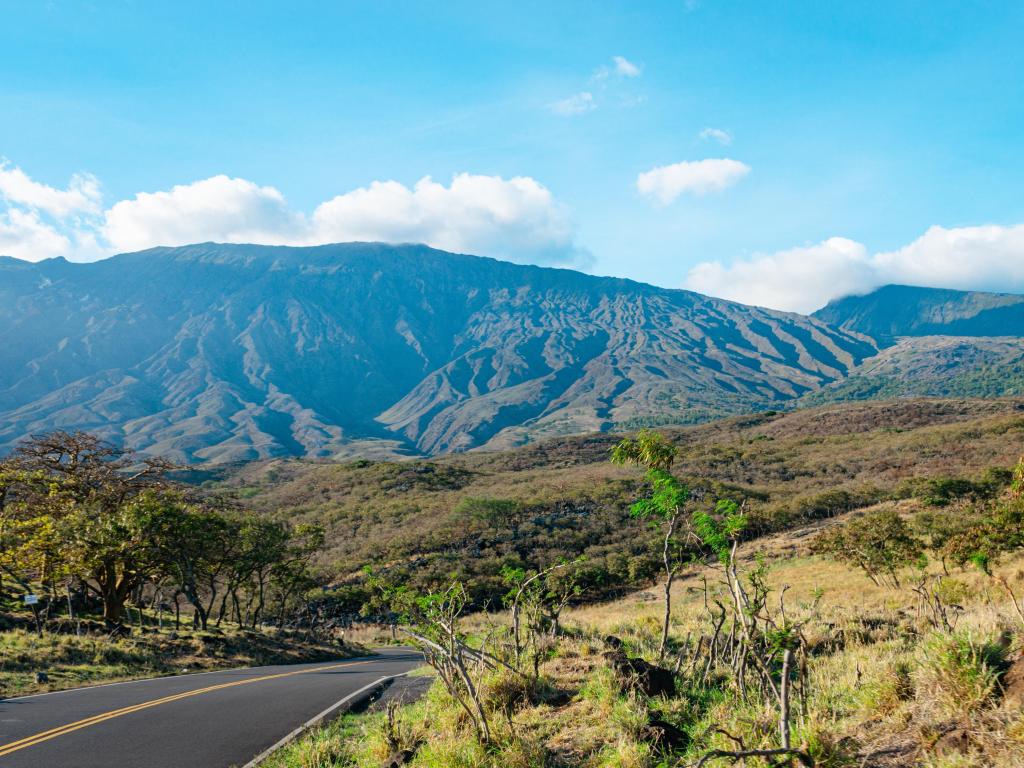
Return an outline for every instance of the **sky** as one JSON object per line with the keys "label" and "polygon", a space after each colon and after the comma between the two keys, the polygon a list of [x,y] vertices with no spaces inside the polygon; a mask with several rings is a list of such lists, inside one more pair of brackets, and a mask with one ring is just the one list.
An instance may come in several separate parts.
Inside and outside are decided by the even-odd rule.
{"label": "sky", "polygon": [[649,282],[791,311],[808,312],[839,296],[891,282],[1024,293],[1024,4],[1017,2],[799,2],[700,0],[569,2],[217,2],[85,2],[0,0],[0,254],[33,260],[58,256],[81,262],[146,247],[205,241],[311,244],[352,240],[427,243],[436,247]]}

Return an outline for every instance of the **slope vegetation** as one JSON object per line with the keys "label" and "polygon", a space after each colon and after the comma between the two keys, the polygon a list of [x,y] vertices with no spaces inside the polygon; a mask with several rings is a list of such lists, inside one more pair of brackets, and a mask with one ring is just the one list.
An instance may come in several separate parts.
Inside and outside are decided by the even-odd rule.
{"label": "slope vegetation", "polygon": [[[584,579],[589,600],[648,582],[659,570],[655,533],[630,518],[628,508],[643,484],[639,469],[610,465],[608,457],[616,435],[600,434],[543,441],[510,451],[465,453],[431,460],[328,463],[276,459],[195,473],[194,479],[243,498],[247,505],[265,514],[326,525],[328,543],[319,563],[343,590],[351,589],[355,607],[363,600],[361,568],[370,566],[418,589],[436,588],[456,576],[471,587],[476,604],[499,601],[506,590],[501,568],[547,566],[565,557],[586,556]],[[783,529],[888,499],[911,495],[929,478],[977,478],[989,467],[1012,465],[1024,445],[1024,398],[993,400],[909,400],[856,403],[783,413],[771,412],[664,431],[680,446],[678,474],[709,486],[716,494],[746,500],[754,534]]]}

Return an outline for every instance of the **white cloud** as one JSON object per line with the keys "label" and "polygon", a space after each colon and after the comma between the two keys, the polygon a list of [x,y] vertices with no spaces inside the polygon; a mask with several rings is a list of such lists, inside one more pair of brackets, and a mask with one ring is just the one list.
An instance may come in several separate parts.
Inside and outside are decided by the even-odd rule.
{"label": "white cloud", "polygon": [[4,212],[0,212],[0,255],[12,256],[29,261],[36,261],[57,256],[68,255],[71,247],[70,240],[42,221],[36,212],[11,208]]}
{"label": "white cloud", "polygon": [[638,175],[636,182],[637,190],[643,195],[654,199],[662,205],[667,205],[685,192],[700,195],[725,189],[735,183],[749,173],[750,167],[743,163],[732,159],[707,159],[698,161],[682,162],[656,168]]}
{"label": "white cloud", "polygon": [[[35,260],[61,255],[80,261],[162,245],[174,246],[204,241],[304,245],[356,240],[423,243],[442,249],[493,256],[523,262],[585,266],[590,254],[574,245],[574,228],[567,210],[544,185],[529,177],[505,178],[464,173],[456,175],[447,186],[426,176],[410,188],[396,181],[378,181],[323,202],[308,216],[291,208],[279,190],[244,179],[221,175],[160,191],[139,193],[93,216],[70,215],[60,218],[30,205],[24,193],[16,205],[10,196],[0,202],[0,254]],[[38,192],[38,184],[19,171],[16,188]],[[47,198],[48,211],[71,211]]]}
{"label": "white cloud", "polygon": [[132,251],[160,245],[172,246],[207,241],[282,244],[302,239],[305,225],[302,216],[290,210],[282,194],[273,187],[261,187],[250,181],[221,175],[188,184],[175,186],[169,191],[137,194],[134,198],[117,203],[107,211],[101,232],[114,251]]}
{"label": "white cloud", "polygon": [[614,56],[613,61],[615,68],[615,73],[623,77],[632,78],[640,76],[642,72],[641,67],[628,60],[622,56]]}
{"label": "white cloud", "polygon": [[883,285],[893,283],[970,290],[1024,292],[1024,226],[989,226],[950,228],[934,226],[910,244],[894,251],[870,254],[864,245],[844,238],[831,238],[819,244],[740,259],[728,265],[717,262],[703,262],[692,269],[684,283],[687,288],[728,299],[791,311],[810,312],[841,296],[864,293]]}
{"label": "white cloud", "polygon": [[732,142],[732,135],[726,130],[713,127],[706,127],[699,132],[698,137],[702,140],[714,140],[724,146],[729,146]]}
{"label": "white cloud", "polygon": [[984,290],[1024,292],[1024,224],[1006,227],[994,225],[954,228],[932,226],[919,238],[898,250],[876,254],[874,260],[878,273],[884,277],[884,282],[893,282],[940,287]]}
{"label": "white cloud", "polygon": [[587,89],[560,100],[548,104],[547,108],[554,113],[563,116],[573,116],[592,111],[607,103],[617,103],[621,106],[630,107],[643,102],[643,97],[631,93],[631,89],[624,81],[640,77],[642,73],[642,67],[620,55],[612,56],[611,64],[604,64],[596,68],[591,75],[587,84]]}
{"label": "white cloud", "polygon": [[738,260],[727,266],[719,262],[705,262],[697,265],[688,274],[684,287],[703,293],[749,304],[805,313],[815,310],[824,303],[820,298],[843,286],[842,293],[865,291],[877,286],[867,250],[862,244],[843,238],[835,237],[813,246],[795,248],[770,254],[759,254],[747,259]]}
{"label": "white cloud", "polygon": [[571,116],[589,112],[597,107],[592,92],[584,91],[573,95],[561,100],[554,102],[549,105],[549,109],[556,114],[564,116]]}
{"label": "white cloud", "polygon": [[573,263],[582,255],[573,245],[573,230],[567,212],[543,185],[529,177],[505,178],[465,174],[456,175],[448,187],[426,176],[410,188],[396,181],[376,181],[320,204],[309,218],[290,209],[283,195],[272,187],[261,187],[249,181],[219,176],[175,188],[168,192],[143,193],[113,206],[107,213],[102,233],[115,251],[139,250],[157,245],[177,245],[205,241],[281,244],[319,244],[348,241],[417,242],[445,249],[540,263]]}
{"label": "white cloud", "polygon": [[34,181],[18,167],[10,165],[7,160],[0,158],[0,195],[7,203],[21,206],[34,210],[39,210],[58,218],[63,218],[75,213],[94,214],[99,212],[102,197],[99,183],[94,176],[86,174],[76,174],[72,176],[67,189],[59,189]]}
{"label": "white cloud", "polygon": [[503,178],[462,173],[456,176],[447,187],[425,176],[411,189],[396,181],[378,182],[336,197],[320,205],[312,216],[312,237],[319,242],[334,242],[350,240],[380,240],[390,242],[422,242],[445,250],[492,255],[516,261],[543,263],[579,263],[586,256],[573,246],[573,229],[567,211],[542,184],[529,177]]}

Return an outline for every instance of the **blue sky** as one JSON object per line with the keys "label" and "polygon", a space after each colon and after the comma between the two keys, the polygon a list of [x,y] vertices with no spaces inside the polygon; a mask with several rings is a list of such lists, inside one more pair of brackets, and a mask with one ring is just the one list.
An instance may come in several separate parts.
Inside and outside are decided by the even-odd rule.
{"label": "blue sky", "polygon": [[[973,288],[1024,290],[1024,84],[1024,5],[1014,2],[565,2],[151,3],[111,2],[0,2],[6,31],[0,50],[0,195],[0,251],[31,259],[57,254],[84,260],[129,247],[195,238],[311,242],[335,236],[416,239],[522,261],[563,265],[804,311],[840,292],[895,279]],[[366,194],[349,196],[318,218],[318,206],[357,189]],[[413,194],[417,182],[428,175],[435,185]],[[222,183],[190,187],[221,175]]]}

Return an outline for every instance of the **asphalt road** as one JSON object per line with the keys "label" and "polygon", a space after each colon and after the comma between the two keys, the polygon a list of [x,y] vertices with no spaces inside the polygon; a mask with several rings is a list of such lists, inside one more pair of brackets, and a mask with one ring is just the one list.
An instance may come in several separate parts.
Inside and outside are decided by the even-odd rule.
{"label": "asphalt road", "polygon": [[422,658],[410,649],[385,649],[376,656],[322,663],[259,667],[144,680],[0,700],[0,767],[11,768],[222,768],[242,766],[300,726],[354,692],[383,678],[419,667]]}

